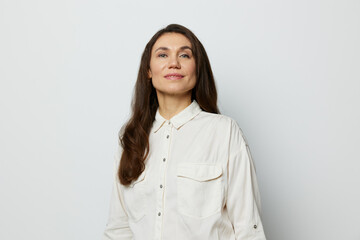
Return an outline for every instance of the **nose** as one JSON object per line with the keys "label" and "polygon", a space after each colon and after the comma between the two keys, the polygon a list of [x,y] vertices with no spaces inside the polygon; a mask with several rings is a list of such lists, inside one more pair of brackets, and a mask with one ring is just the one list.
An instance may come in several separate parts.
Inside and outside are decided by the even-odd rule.
{"label": "nose", "polygon": [[180,68],[181,66],[178,58],[176,57],[178,56],[171,56],[173,57],[169,57],[169,68]]}

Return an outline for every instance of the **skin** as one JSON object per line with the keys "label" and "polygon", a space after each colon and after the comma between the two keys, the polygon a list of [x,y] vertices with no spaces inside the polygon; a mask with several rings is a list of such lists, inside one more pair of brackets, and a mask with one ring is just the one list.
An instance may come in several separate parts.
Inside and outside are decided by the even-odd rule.
{"label": "skin", "polygon": [[[196,65],[191,48],[192,47],[191,43],[184,35],[177,33],[165,33],[156,41],[152,49],[150,63],[150,68],[147,76],[152,79],[152,83],[156,91],[159,104],[159,114],[168,120],[191,104],[191,91],[194,87],[196,83]],[[164,76],[170,73],[177,73],[183,75],[183,78],[179,79],[168,79]]]}

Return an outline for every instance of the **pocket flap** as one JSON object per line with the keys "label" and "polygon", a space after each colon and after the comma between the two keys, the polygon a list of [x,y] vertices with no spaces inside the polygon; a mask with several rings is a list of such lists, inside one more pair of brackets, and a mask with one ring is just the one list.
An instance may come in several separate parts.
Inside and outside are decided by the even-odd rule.
{"label": "pocket flap", "polygon": [[197,181],[206,181],[211,180],[217,178],[222,175],[222,169],[220,166],[216,165],[194,164],[188,164],[190,163],[186,164],[178,165],[177,172],[177,176],[180,177],[184,177],[193,179]]}

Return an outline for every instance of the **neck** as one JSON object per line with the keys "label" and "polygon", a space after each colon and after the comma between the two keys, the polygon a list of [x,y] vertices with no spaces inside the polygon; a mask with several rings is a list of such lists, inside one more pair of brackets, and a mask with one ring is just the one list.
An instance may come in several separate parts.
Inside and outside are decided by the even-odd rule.
{"label": "neck", "polygon": [[190,94],[182,95],[176,95],[178,96],[173,95],[169,95],[157,94],[159,106],[159,112],[161,116],[168,120],[184,109],[191,104],[191,92],[190,90]]}

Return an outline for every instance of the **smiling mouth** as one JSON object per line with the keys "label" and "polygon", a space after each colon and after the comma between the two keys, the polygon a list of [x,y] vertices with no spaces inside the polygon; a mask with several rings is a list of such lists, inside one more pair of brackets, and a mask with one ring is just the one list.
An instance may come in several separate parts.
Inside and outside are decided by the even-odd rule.
{"label": "smiling mouth", "polygon": [[166,76],[165,74],[165,78],[171,80],[182,79],[184,76],[180,74],[167,74]]}

